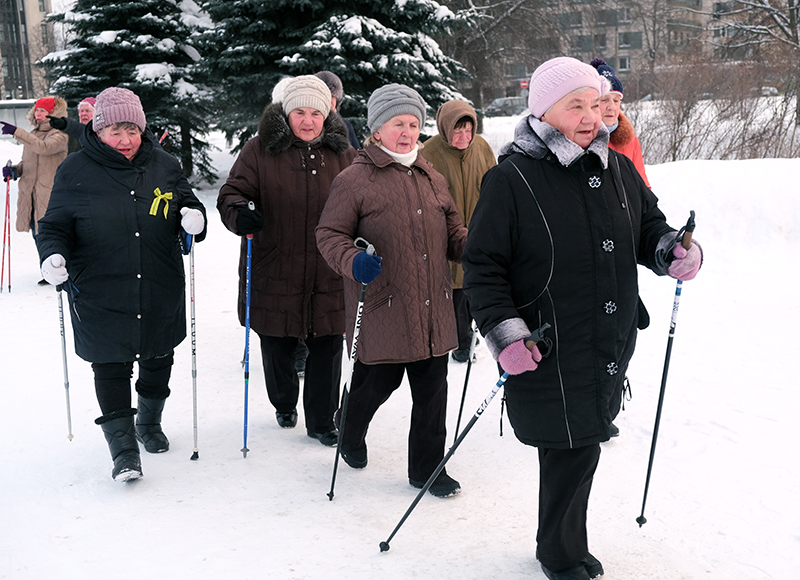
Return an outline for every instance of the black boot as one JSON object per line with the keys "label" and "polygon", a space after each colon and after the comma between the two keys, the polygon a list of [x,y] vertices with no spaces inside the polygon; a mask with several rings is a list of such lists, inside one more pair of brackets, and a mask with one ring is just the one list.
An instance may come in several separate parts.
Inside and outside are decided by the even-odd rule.
{"label": "black boot", "polygon": [[137,412],[134,408],[129,410],[118,411],[102,416],[95,421],[102,429],[108,444],[110,453],[114,462],[114,466],[112,470],[112,478],[116,481],[131,481],[142,477],[142,473],[139,450],[135,434],[133,415]]}
{"label": "black boot", "polygon": [[161,417],[165,402],[165,399],[149,399],[139,396],[138,399],[138,412],[136,420],[136,437],[144,446],[146,450],[151,453],[157,453],[166,452],[169,448],[169,442],[167,438],[164,434],[161,427]]}

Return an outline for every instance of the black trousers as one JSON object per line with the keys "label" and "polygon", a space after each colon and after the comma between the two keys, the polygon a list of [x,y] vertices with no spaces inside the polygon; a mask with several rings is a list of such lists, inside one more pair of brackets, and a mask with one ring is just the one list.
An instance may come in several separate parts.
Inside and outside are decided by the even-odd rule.
{"label": "black trousers", "polygon": [[350,389],[346,421],[342,433],[343,445],[357,448],[364,445],[369,424],[379,408],[402,383],[403,377],[407,372],[412,396],[412,408],[408,444],[408,478],[417,481],[426,481],[444,457],[446,430],[447,380],[448,356],[440,356],[409,363],[366,365],[357,360]]}
{"label": "black trousers", "polygon": [[472,333],[471,329],[472,317],[469,308],[469,301],[463,289],[453,289],[453,300],[456,318],[458,342],[458,349],[469,349],[472,339]]}
{"label": "black trousers", "polygon": [[555,573],[575,566],[588,554],[588,543],[586,527],[586,516],[590,491],[600,455],[600,443],[572,449],[538,449],[540,467],[539,512],[537,539],[537,549],[540,562]]}
{"label": "black trousers", "polygon": [[[343,335],[338,335],[305,338],[305,343],[309,352],[306,361],[303,395],[303,406],[306,428],[310,431],[318,433],[334,430],[333,415],[338,405],[343,349]],[[299,396],[299,381],[295,367],[295,350],[300,339],[293,337],[273,337],[259,334],[267,392],[271,403],[278,412],[290,412],[297,407]]]}
{"label": "black trousers", "polygon": [[[103,415],[119,411],[129,410],[132,406],[131,386],[130,381],[133,374],[133,361],[123,363],[92,363],[92,368],[94,372],[96,394],[101,411]],[[138,394],[145,398],[161,400],[166,398],[170,395],[169,382],[174,359],[172,350],[166,354],[138,362],[139,374],[135,387]]]}

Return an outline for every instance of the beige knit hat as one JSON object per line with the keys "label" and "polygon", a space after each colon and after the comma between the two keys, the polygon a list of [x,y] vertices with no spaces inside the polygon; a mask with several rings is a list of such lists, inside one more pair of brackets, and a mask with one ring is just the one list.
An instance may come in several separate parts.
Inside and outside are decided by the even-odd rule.
{"label": "beige knit hat", "polygon": [[288,116],[292,110],[303,107],[309,107],[317,110],[324,114],[325,119],[329,115],[331,104],[331,93],[324,81],[317,77],[312,75],[303,75],[291,79],[286,85],[284,89],[282,103],[284,113]]}

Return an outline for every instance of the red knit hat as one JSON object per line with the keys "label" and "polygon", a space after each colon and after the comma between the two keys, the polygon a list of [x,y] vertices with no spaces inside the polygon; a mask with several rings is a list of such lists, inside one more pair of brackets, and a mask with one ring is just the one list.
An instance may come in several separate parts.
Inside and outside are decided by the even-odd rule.
{"label": "red knit hat", "polygon": [[55,102],[54,98],[50,97],[44,97],[46,98],[41,98],[36,101],[34,108],[42,108],[46,110],[52,114],[55,108]]}

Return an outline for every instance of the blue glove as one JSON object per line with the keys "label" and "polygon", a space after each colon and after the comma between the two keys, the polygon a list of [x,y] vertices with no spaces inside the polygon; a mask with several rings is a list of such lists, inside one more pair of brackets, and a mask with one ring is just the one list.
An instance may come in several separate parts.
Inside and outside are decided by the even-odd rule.
{"label": "blue glove", "polygon": [[382,271],[381,265],[382,258],[375,255],[370,255],[363,251],[356,255],[353,261],[352,269],[354,278],[363,284],[367,284],[373,281]]}
{"label": "blue glove", "polygon": [[0,125],[2,125],[2,134],[7,135],[13,135],[17,129],[17,127],[9,123],[0,121]]}

